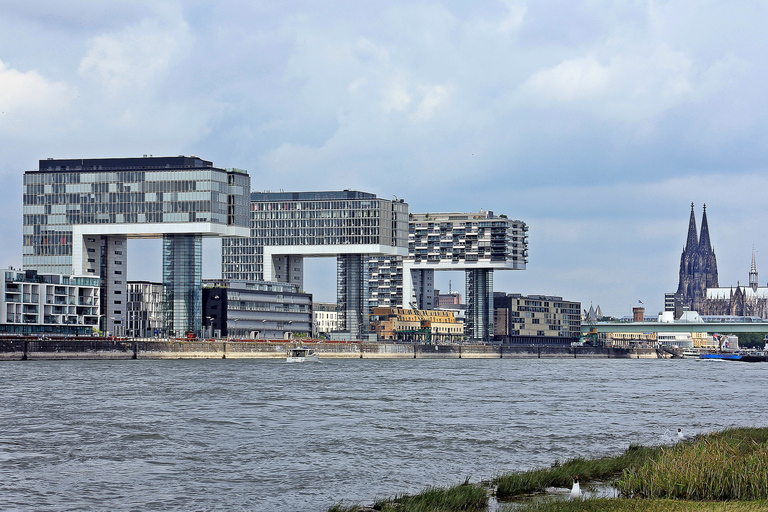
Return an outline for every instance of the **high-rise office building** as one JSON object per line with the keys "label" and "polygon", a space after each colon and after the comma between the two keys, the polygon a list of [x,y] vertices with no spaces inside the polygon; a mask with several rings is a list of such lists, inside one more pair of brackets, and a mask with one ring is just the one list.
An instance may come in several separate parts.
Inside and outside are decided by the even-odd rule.
{"label": "high-rise office building", "polygon": [[337,261],[337,303],[342,329],[355,338],[368,331],[369,294],[367,268],[364,264],[364,255],[406,256],[407,252],[408,222],[408,204],[400,200],[393,201],[379,198],[373,194],[357,191],[346,190],[321,192],[264,192],[251,194],[251,237],[246,239],[225,238],[222,243],[222,275],[223,279],[254,281],[274,281],[294,284],[303,289],[303,257],[335,257]]}
{"label": "high-rise office building", "polygon": [[101,281],[101,309],[102,329],[114,332],[116,327],[124,330],[127,319],[127,240],[131,238],[163,238],[163,285],[164,323],[167,335],[180,335],[190,331],[200,335],[202,326],[202,297],[201,249],[202,237],[249,236],[249,208],[250,176],[243,170],[215,168],[211,162],[195,157],[167,157],[76,159],[40,159],[38,170],[25,172],[23,198],[23,264],[25,269],[35,269],[41,272],[99,277]]}

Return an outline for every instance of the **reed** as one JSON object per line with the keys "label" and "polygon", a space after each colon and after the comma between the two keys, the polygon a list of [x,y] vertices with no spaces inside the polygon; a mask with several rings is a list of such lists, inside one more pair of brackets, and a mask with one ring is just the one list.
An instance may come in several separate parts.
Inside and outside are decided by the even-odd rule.
{"label": "reed", "polygon": [[487,510],[489,500],[487,490],[482,486],[475,484],[471,484],[467,481],[463,484],[448,488],[440,488],[432,487],[415,495],[403,494],[390,499],[376,501],[372,509],[384,512],[481,512]]}
{"label": "reed", "polygon": [[544,491],[548,487],[571,487],[574,474],[579,476],[582,482],[614,478],[621,474],[625,469],[642,463],[656,454],[659,448],[652,448],[635,445],[631,445],[622,455],[592,459],[577,458],[569,460],[562,464],[558,463],[549,468],[505,474],[495,477],[489,484],[496,487],[496,496],[500,499],[507,499],[516,496]]}
{"label": "reed", "polygon": [[547,501],[537,502],[522,506],[518,505],[508,505],[500,508],[499,512],[648,512],[762,512],[768,509],[768,502],[709,502],[705,504],[696,501],[628,499],[591,499],[589,500],[567,501]]}
{"label": "reed", "polygon": [[659,453],[639,465],[628,467],[615,485],[625,496],[643,498],[666,498],[711,501],[768,499],[768,429],[734,429],[701,436],[694,441],[660,449]]}

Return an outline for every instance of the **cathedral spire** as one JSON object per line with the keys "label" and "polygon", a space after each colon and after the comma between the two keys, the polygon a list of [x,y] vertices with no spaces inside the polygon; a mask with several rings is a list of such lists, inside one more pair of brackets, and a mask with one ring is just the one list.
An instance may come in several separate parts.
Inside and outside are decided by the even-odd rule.
{"label": "cathedral spire", "polygon": [[699,247],[702,252],[708,252],[712,250],[711,245],[709,233],[707,217],[706,212],[706,204],[704,204],[703,209],[703,215],[702,220],[701,233],[699,239]]}
{"label": "cathedral spire", "polygon": [[754,245],[753,245],[751,269],[749,275],[749,280],[750,286],[756,293],[758,286],[758,275],[756,267],[755,258],[755,254]]}
{"label": "cathedral spire", "polygon": [[694,208],[694,204],[692,201],[691,206],[691,213],[689,223],[688,235],[685,248],[685,252],[691,251],[695,251],[698,247],[699,243],[697,234]]}

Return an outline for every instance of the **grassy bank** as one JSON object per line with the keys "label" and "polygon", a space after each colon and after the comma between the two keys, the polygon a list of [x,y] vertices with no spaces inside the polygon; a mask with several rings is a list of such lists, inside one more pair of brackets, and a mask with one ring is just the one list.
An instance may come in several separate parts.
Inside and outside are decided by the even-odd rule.
{"label": "grassy bank", "polygon": [[488,509],[489,495],[494,495],[502,502],[543,493],[550,487],[570,488],[574,474],[579,476],[584,488],[591,482],[608,482],[620,492],[622,498],[576,500],[534,500],[526,504],[516,503],[512,506],[502,506],[500,510],[548,512],[595,511],[602,510],[668,512],[699,510],[731,512],[768,510],[768,428],[743,428],[698,436],[694,440],[670,446],[647,447],[631,446],[619,456],[591,459],[578,458],[547,468],[500,475],[489,481],[473,484],[468,482],[451,488],[431,488],[416,495],[402,495],[378,501],[369,507],[336,505],[328,512],[359,512],[370,510],[385,512],[481,512]]}

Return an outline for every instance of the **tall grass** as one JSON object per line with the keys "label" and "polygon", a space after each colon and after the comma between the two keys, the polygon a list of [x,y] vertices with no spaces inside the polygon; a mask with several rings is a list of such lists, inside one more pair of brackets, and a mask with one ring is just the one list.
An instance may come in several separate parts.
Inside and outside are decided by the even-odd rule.
{"label": "tall grass", "polygon": [[499,475],[489,483],[496,487],[496,496],[500,499],[508,499],[515,496],[543,491],[548,487],[571,487],[574,475],[578,475],[582,482],[590,480],[603,480],[616,477],[629,467],[640,464],[649,458],[654,456],[659,449],[632,445],[622,454],[618,456],[589,459],[578,458],[572,459],[562,464],[556,464],[549,468]]}
{"label": "tall grass", "polygon": [[660,450],[658,454],[638,466],[628,467],[615,485],[626,496],[645,498],[667,498],[711,501],[768,499],[768,429],[734,429],[699,437],[693,442],[680,444]]}
{"label": "tall grass", "polygon": [[481,512],[487,510],[489,500],[487,490],[481,485],[466,483],[445,489],[432,487],[415,495],[403,494],[390,499],[375,501],[373,508],[382,512]]}
{"label": "tall grass", "polygon": [[512,505],[501,508],[499,512],[639,512],[763,512],[768,510],[768,502],[709,502],[705,504],[697,501],[628,499],[612,499],[603,498],[575,501],[551,500],[533,503],[523,506]]}

